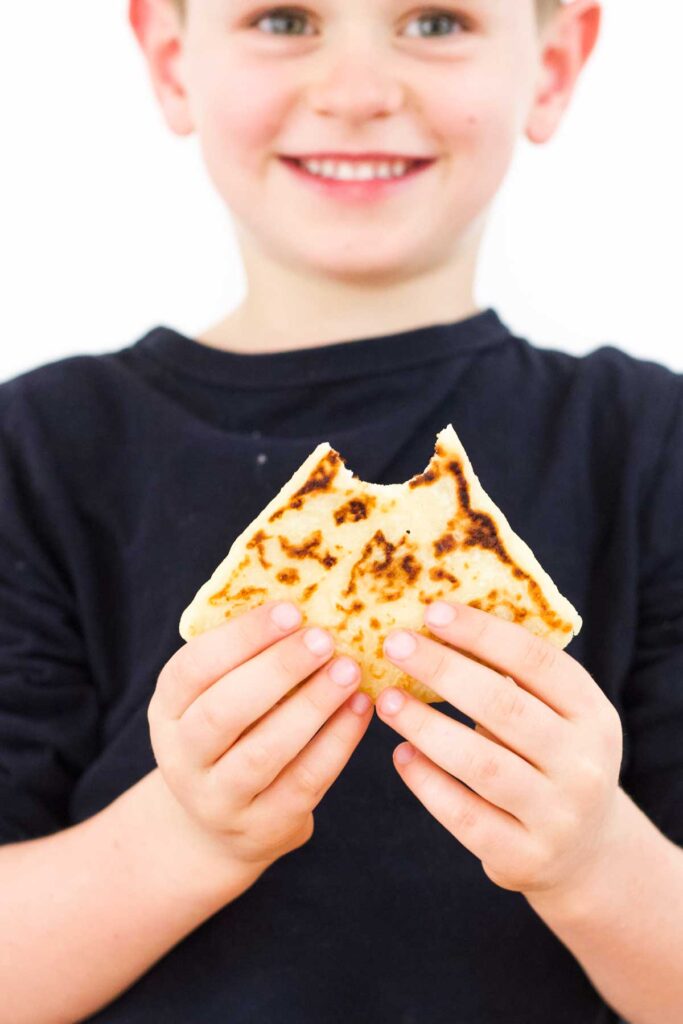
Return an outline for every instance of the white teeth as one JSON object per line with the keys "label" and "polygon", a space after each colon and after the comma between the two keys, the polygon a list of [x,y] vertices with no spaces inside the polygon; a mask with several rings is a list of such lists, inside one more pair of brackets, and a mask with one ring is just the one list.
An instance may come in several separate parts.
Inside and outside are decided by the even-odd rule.
{"label": "white teeth", "polygon": [[385,179],[403,176],[414,164],[401,160],[379,163],[324,160],[297,161],[314,175],[345,181],[360,180],[371,180],[377,178]]}

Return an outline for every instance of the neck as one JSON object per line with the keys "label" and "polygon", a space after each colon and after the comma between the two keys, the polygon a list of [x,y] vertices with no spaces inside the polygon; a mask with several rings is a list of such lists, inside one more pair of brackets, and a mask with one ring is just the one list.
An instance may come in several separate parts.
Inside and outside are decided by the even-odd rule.
{"label": "neck", "polygon": [[345,341],[393,334],[432,324],[462,320],[480,311],[473,298],[477,258],[481,237],[479,231],[476,237],[436,265],[402,276],[397,272],[372,274],[333,276],[310,266],[294,266],[269,259],[252,247],[248,238],[242,238],[241,249],[249,286],[245,301],[223,320],[202,332],[197,340],[211,347],[251,354],[310,348]]}

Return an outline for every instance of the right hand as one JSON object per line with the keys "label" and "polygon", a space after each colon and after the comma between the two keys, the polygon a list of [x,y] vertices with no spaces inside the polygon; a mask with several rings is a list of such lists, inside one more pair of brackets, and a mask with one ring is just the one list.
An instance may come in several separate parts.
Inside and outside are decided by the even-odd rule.
{"label": "right hand", "polygon": [[[347,656],[330,661],[335,647],[327,631],[278,626],[269,613],[282,602],[270,602],[233,617],[225,624],[192,638],[170,658],[161,672],[147,712],[152,746],[163,780],[191,819],[236,861],[264,868],[285,854],[305,844],[314,833],[313,810],[341,772],[369,726],[374,705],[367,697],[365,710],[357,712],[349,707],[362,677],[358,664]],[[355,667],[354,680],[346,686],[333,682],[328,669],[341,662]],[[303,641],[309,633],[326,634],[331,642],[329,653],[313,653]]]}

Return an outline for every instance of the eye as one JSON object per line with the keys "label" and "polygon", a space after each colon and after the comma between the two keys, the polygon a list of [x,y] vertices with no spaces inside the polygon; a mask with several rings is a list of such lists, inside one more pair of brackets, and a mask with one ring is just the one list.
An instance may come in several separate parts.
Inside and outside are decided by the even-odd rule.
{"label": "eye", "polygon": [[[453,12],[437,9],[430,9],[413,20],[411,24],[429,23],[436,24],[446,31],[434,33],[411,32],[407,34],[420,38],[441,37],[454,34],[447,31],[450,23],[456,26],[456,34],[461,31],[467,30],[468,24],[464,17]],[[293,34],[285,30],[294,23],[304,21],[308,13],[302,9],[281,7],[271,9],[263,13],[250,23],[249,27],[256,27],[262,23],[267,21],[286,27],[284,32],[275,31],[266,34],[285,35]],[[295,31],[295,35],[302,34]]]}
{"label": "eye", "polygon": [[[262,14],[257,18],[251,22],[249,27],[255,27],[264,22],[269,21],[280,24],[291,25],[292,21],[301,20],[306,17],[306,12],[298,9],[284,8],[274,8]],[[278,35],[283,34],[288,35],[288,32],[281,33],[276,31],[275,33],[266,33]]]}
{"label": "eye", "polygon": [[[457,26],[457,33],[467,29],[468,25],[463,17],[452,12],[443,10],[435,9],[437,10],[430,10],[414,19],[414,23],[439,23],[442,27],[447,29],[449,21]],[[417,34],[421,38],[428,38],[432,36],[432,32],[426,36],[422,33],[409,32],[408,34],[413,36]],[[442,33],[437,33],[436,37],[444,36],[453,34],[445,31]]]}

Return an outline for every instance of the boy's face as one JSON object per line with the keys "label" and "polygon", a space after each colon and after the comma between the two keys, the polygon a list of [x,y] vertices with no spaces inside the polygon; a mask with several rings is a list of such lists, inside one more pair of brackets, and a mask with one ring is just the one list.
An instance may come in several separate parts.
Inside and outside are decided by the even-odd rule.
{"label": "boy's face", "polygon": [[[197,133],[209,175],[237,222],[273,259],[309,266],[331,275],[416,273],[433,267],[480,234],[484,216],[505,175],[519,137],[526,132],[538,141],[551,135],[561,111],[549,112],[543,101],[559,72],[547,55],[533,0],[469,0],[437,7],[415,5],[407,0],[314,0],[295,7],[268,7],[253,0],[190,0],[184,27],[172,10],[171,0],[147,0],[160,33],[162,21],[169,40],[155,85],[170,127],[179,134]],[[280,155],[337,151],[397,153],[437,158],[432,166],[390,194],[367,203],[344,203],[313,190],[283,163]]]}

